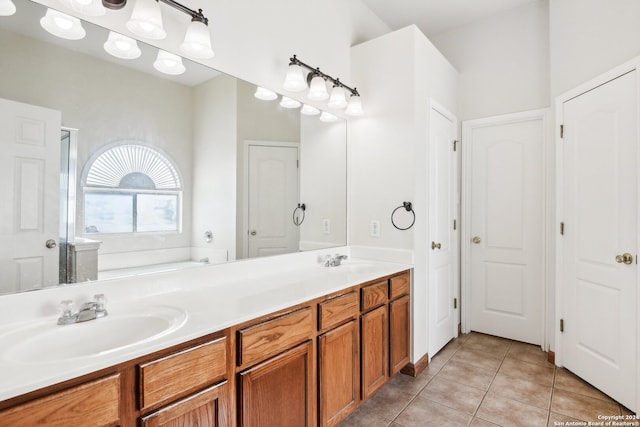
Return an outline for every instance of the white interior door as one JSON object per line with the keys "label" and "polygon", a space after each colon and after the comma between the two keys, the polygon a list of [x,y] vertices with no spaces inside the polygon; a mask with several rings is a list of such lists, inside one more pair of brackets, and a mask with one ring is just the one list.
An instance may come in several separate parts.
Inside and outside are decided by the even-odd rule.
{"label": "white interior door", "polygon": [[295,252],[298,250],[299,228],[294,224],[292,214],[297,205],[299,196],[298,169],[298,148],[289,146],[249,145],[248,152],[248,202],[249,234],[248,239],[249,257],[258,257]]}
{"label": "white interior door", "polygon": [[0,292],[10,292],[33,289],[58,284],[59,280],[58,268],[59,251],[57,247],[59,231],[60,140],[61,118],[60,112],[0,98],[0,148],[2,152],[0,159],[0,199],[4,205],[0,215],[0,284]]}
{"label": "white interior door", "polygon": [[544,112],[528,112],[468,122],[464,126],[464,149],[468,152],[466,165],[467,203],[465,207],[467,222],[464,242],[469,265],[465,279],[470,317],[467,329],[539,345],[543,345],[544,281],[543,243],[544,239],[543,159],[545,127]]}
{"label": "white interior door", "polygon": [[457,241],[454,227],[457,186],[457,171],[456,152],[454,152],[454,141],[456,137],[456,123],[453,117],[433,107],[430,112],[429,172],[430,176],[429,233],[429,275],[430,325],[429,354],[434,355],[448,342],[457,335],[458,324],[457,307]]}
{"label": "white interior door", "polygon": [[[562,246],[562,310],[564,332],[560,335],[563,365],[629,408],[635,408],[637,308],[636,304],[637,246],[637,188],[638,149],[637,71],[633,71],[565,102],[562,106],[564,133],[562,141],[562,208],[561,219],[564,223],[564,235],[559,239]],[[615,257],[627,253],[634,258],[628,266]]]}

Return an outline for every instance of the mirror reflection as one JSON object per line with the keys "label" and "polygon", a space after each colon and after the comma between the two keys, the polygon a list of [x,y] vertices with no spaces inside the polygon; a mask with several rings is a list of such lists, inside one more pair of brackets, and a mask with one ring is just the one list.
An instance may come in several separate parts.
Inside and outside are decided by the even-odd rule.
{"label": "mirror reflection", "polygon": [[0,293],[30,290],[52,285],[135,275],[346,244],[346,123],[340,119],[330,122],[300,113],[300,107],[276,94],[265,97],[254,85],[181,58],[185,73],[171,76],[153,67],[159,50],[138,41],[141,54],[135,61],[108,55],[103,47],[110,31],[82,21],[87,36],[81,40],[67,40],[52,36],[38,24],[47,8],[27,0],[17,0],[14,16],[0,16],[0,143],[3,153],[0,169],[1,222]]}

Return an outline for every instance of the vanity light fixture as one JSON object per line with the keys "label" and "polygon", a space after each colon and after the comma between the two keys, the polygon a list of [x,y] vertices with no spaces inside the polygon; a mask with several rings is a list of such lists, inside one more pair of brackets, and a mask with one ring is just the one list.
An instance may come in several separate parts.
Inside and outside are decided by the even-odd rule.
{"label": "vanity light fixture", "polygon": [[319,119],[323,122],[333,122],[337,120],[337,116],[334,115],[325,111],[323,111]]}
{"label": "vanity light fixture", "polygon": [[295,108],[299,108],[302,104],[298,101],[285,96],[283,96],[279,105],[284,108],[292,109]]}
{"label": "vanity light fixture", "polygon": [[[192,20],[187,28],[183,42],[180,46],[181,51],[187,55],[199,59],[209,59],[214,57],[208,25],[208,19],[204,15],[201,8],[195,11],[173,0],[136,0],[130,20],[126,24],[127,28],[133,33],[139,36],[151,39],[164,39],[167,35],[163,25],[162,14],[159,3],[164,3],[190,16]],[[126,5],[126,0],[101,0],[106,8],[119,9]]]}
{"label": "vanity light fixture", "polygon": [[254,94],[255,97],[261,100],[265,100],[268,101],[277,99],[278,95],[274,92],[268,89],[258,86],[255,93]]}
{"label": "vanity light fixture", "polygon": [[172,75],[179,75],[185,72],[186,69],[182,62],[182,58],[179,56],[169,52],[163,50],[159,50],[157,57],[153,65],[155,69],[165,74]]}
{"label": "vanity light fixture", "polygon": [[14,3],[10,0],[0,0],[0,16],[10,16],[16,13],[16,7]]}
{"label": "vanity light fixture", "polygon": [[79,19],[61,12],[48,8],[44,17],[40,21],[41,26],[48,32],[60,38],[71,40],[79,40],[85,37],[86,33]]}
{"label": "vanity light fixture", "polygon": [[126,59],[135,59],[141,56],[141,51],[137,44],[136,40],[124,35],[111,31],[109,31],[108,39],[103,45],[106,52],[117,58]]}
{"label": "vanity light fixture", "polygon": [[[361,98],[356,88],[352,88],[339,81],[339,78],[335,78],[320,71],[319,67],[314,68],[301,61],[294,55],[290,59],[289,65],[283,86],[285,90],[293,92],[304,91],[309,86],[308,99],[317,101],[329,99],[328,106],[331,108],[342,109],[346,107],[345,114],[350,115],[362,115],[363,111]],[[327,90],[327,83],[331,83],[332,87],[331,96]],[[351,95],[348,103],[346,97],[347,93]],[[306,79],[304,75],[305,68],[308,72]]]}
{"label": "vanity light fixture", "polygon": [[64,5],[79,13],[84,15],[97,17],[105,15],[106,11],[105,7],[103,5],[101,0],[60,0]]}
{"label": "vanity light fixture", "polygon": [[310,105],[306,104],[304,104],[300,112],[302,114],[311,116],[320,114],[320,110]]}

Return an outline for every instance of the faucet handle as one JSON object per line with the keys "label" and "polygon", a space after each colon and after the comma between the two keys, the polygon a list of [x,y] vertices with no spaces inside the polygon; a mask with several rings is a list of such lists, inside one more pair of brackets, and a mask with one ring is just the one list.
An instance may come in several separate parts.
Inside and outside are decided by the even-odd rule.
{"label": "faucet handle", "polygon": [[106,309],[107,299],[103,293],[94,295],[94,299],[96,303],[96,309],[95,307],[96,312],[104,312],[106,316],[107,309],[106,311]]}
{"label": "faucet handle", "polygon": [[60,302],[59,310],[60,316],[57,322],[58,325],[64,325],[68,324],[75,323],[76,317],[74,313],[74,305],[72,300],[64,300]]}

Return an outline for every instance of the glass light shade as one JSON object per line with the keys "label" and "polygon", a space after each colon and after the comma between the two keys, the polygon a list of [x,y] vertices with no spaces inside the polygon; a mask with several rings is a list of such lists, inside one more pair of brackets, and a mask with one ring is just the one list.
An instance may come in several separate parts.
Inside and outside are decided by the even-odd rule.
{"label": "glass light shade", "polygon": [[184,73],[186,69],[182,62],[182,58],[181,57],[171,53],[163,50],[159,50],[158,53],[157,58],[153,65],[155,69],[165,74],[172,75],[178,75]]}
{"label": "glass light shade", "polygon": [[208,27],[205,23],[198,20],[192,20],[187,29],[183,43],[180,46],[181,51],[190,56],[199,59],[209,59],[214,57],[214,52],[212,49],[211,38]]}
{"label": "glass light shade", "polygon": [[360,116],[364,114],[362,103],[361,99],[359,95],[351,95],[346,109],[345,114],[352,116]]}
{"label": "glass light shade", "polygon": [[289,108],[291,109],[300,107],[302,104],[298,101],[285,96],[283,96],[279,105],[284,108]]}
{"label": "glass light shade", "polygon": [[101,16],[105,15],[106,11],[105,7],[103,5],[101,0],[62,0],[62,3],[68,7],[81,14],[89,16]]}
{"label": "glass light shade", "polygon": [[325,100],[330,97],[328,91],[327,93],[326,83],[324,79],[319,76],[315,76],[311,81],[308,96],[309,100]]}
{"label": "glass light shade", "polygon": [[129,21],[126,24],[127,29],[138,36],[157,40],[166,38],[166,33],[163,27],[163,23],[160,6],[156,0],[136,0],[132,14]]}
{"label": "glass light shade", "polygon": [[321,115],[320,116],[320,120],[324,122],[333,122],[337,120],[337,117],[334,115],[330,113],[323,111]]}
{"label": "glass light shade", "polygon": [[16,13],[16,8],[14,4],[11,0],[0,0],[0,16],[10,16]]}
{"label": "glass light shade", "polygon": [[103,45],[106,52],[117,58],[126,59],[135,59],[141,56],[141,51],[137,44],[137,41],[131,38],[115,32],[111,31],[109,33],[108,39]]}
{"label": "glass light shade", "polygon": [[329,108],[344,108],[347,106],[347,102],[346,98],[345,91],[342,87],[338,86],[333,86],[328,103]]}
{"label": "glass light shade", "polygon": [[267,101],[276,99],[279,96],[274,92],[265,88],[258,86],[255,93],[254,94],[255,97],[262,100],[267,100]]}
{"label": "glass light shade", "polygon": [[284,89],[291,92],[299,92],[303,91],[307,89],[307,82],[304,75],[304,72],[301,66],[294,64],[290,64],[283,85]]}
{"label": "glass light shade", "polygon": [[40,21],[41,26],[48,32],[60,38],[71,40],[79,40],[85,37],[86,32],[82,26],[80,20],[77,18],[52,9],[47,9],[45,16]]}
{"label": "glass light shade", "polygon": [[320,110],[310,105],[306,104],[304,104],[300,112],[302,114],[311,116],[320,114]]}

